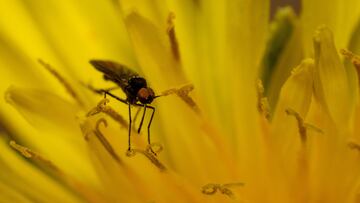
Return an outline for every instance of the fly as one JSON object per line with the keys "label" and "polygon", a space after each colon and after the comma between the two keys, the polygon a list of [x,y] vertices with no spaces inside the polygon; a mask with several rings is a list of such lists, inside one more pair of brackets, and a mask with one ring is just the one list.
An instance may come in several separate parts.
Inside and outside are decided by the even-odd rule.
{"label": "fly", "polygon": [[150,128],[153,118],[155,111],[155,107],[151,106],[152,101],[156,98],[154,91],[147,85],[147,81],[137,73],[125,66],[112,61],[102,60],[90,60],[90,64],[92,64],[96,69],[104,74],[103,76],[105,80],[111,81],[117,84],[122,90],[126,95],[126,99],[120,98],[109,92],[116,88],[106,89],[108,90],[103,89],[98,91],[103,93],[110,96],[123,103],[128,105],[129,117],[128,140],[128,152],[131,152],[131,128],[132,124],[131,111],[131,105],[143,107],[144,111],[137,131],[140,133],[143,123],[146,112],[147,109],[151,109],[152,113],[147,128],[147,133],[148,135],[147,140],[150,147],[151,142],[150,137]]}

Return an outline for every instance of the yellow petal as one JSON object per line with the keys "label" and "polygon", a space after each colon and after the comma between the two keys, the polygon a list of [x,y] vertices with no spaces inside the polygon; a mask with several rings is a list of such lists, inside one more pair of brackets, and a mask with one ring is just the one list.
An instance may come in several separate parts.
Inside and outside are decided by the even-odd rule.
{"label": "yellow petal", "polygon": [[292,155],[288,154],[290,149],[293,154],[299,146],[300,141],[300,137],[299,133],[298,126],[295,121],[296,120],[285,113],[286,109],[291,109],[298,113],[302,118],[305,118],[309,109],[311,101],[313,89],[314,71],[314,61],[311,59],[306,59],[296,68],[293,71],[291,75],[282,88],[279,99],[274,115],[272,123],[272,140],[274,143],[274,148],[280,151],[281,155],[287,157]]}
{"label": "yellow petal", "polygon": [[322,26],[317,31],[314,37],[315,59],[316,70],[314,86],[315,88],[315,95],[319,101],[329,113],[339,130],[348,130],[349,126],[349,121],[351,118],[353,111],[354,100],[355,98],[351,96],[354,89],[351,89],[348,77],[344,67],[340,60],[337,49],[335,47],[332,34],[329,28]]}
{"label": "yellow petal", "polygon": [[118,8],[110,1],[104,1],[95,3],[86,1],[65,1],[47,2],[49,1],[27,2],[18,1],[6,2],[2,3],[0,18],[0,25],[4,28],[2,33],[9,41],[17,46],[25,55],[34,60],[41,58],[60,68],[67,70],[69,74],[87,80],[97,72],[88,64],[89,59],[96,58],[112,59],[127,64],[135,64],[130,45],[123,24],[121,24]]}
{"label": "yellow petal", "polygon": [[297,66],[300,62],[303,56],[303,52],[301,48],[301,35],[299,23],[293,10],[289,7],[285,7],[278,10],[275,16],[274,22],[272,22],[271,29],[271,36],[268,42],[266,52],[263,59],[263,65],[264,67],[262,79],[265,87],[265,94],[269,101],[271,111],[273,111],[276,105],[281,87],[289,76],[292,68]]}
{"label": "yellow petal", "polygon": [[[303,124],[308,112],[313,94],[314,66],[314,61],[311,59],[306,59],[301,62],[301,64],[292,71],[291,75],[284,84],[281,90],[278,102],[271,123],[271,129],[270,136],[267,140],[270,155],[268,156],[270,161],[269,168],[271,174],[274,174],[273,178],[276,180],[276,192],[281,194],[288,193],[292,194],[291,197],[283,196],[282,201],[286,202],[291,201],[295,198],[301,202],[303,193],[307,193],[306,189],[308,186],[306,183],[308,177],[303,174],[307,174],[307,169],[306,165],[298,161],[306,160],[307,156],[303,157],[303,146],[307,144],[307,135],[305,127]],[[298,123],[300,119],[302,123]]]}
{"label": "yellow petal", "polygon": [[308,144],[309,150],[307,151],[308,155],[309,171],[309,188],[312,193],[311,198],[327,202],[339,202],[352,197],[357,194],[357,187],[355,182],[358,182],[359,156],[359,151],[348,146],[350,134],[348,130],[344,128],[338,128],[328,111],[324,106],[315,99],[313,99],[307,118],[307,121],[320,129],[323,133],[321,134],[317,133],[312,130],[308,130]]}
{"label": "yellow petal", "polygon": [[24,117],[33,125],[38,128],[47,128],[52,129],[57,126],[61,125],[64,131],[74,132],[78,128],[75,117],[76,113],[80,111],[79,107],[74,104],[59,97],[51,92],[35,89],[28,89],[24,88],[10,87],[7,92],[6,97],[7,101],[12,105],[17,108]]}
{"label": "yellow petal", "polygon": [[[125,22],[128,28],[132,41],[134,45],[134,49],[138,57],[138,61],[145,76],[149,79],[152,86],[158,89],[165,89],[182,84],[186,82],[180,65],[173,56],[170,44],[167,38],[165,26],[160,27],[149,19],[134,11],[125,16]],[[166,21],[166,17],[162,20]]]}
{"label": "yellow petal", "polygon": [[[220,168],[212,167],[205,172],[202,167],[208,163],[204,157],[211,157],[220,161],[222,159],[215,150],[218,143],[210,143],[209,139],[203,131],[201,122],[194,113],[191,108],[178,98],[174,97],[167,97],[158,99],[159,109],[155,114],[154,121],[150,130],[159,133],[151,135],[153,140],[161,140],[169,151],[169,160],[178,160],[172,164],[178,171],[191,179],[195,183],[200,184],[206,181],[206,173],[215,172],[214,176],[229,176],[226,174],[221,174]],[[130,33],[141,68],[151,84],[157,89],[168,89],[176,85],[182,84],[186,81],[183,74],[180,64],[174,56],[168,38],[165,26],[156,14],[155,18],[147,9],[156,6],[163,9],[163,5],[159,5],[155,2],[150,6],[148,1],[136,1],[135,3],[123,2],[125,21]],[[201,153],[195,153],[197,149],[203,149]],[[196,163],[189,167],[186,163]],[[169,136],[173,137],[177,139],[171,139]],[[166,18],[162,19],[166,22]],[[162,12],[160,11],[160,18]],[[138,3],[143,2],[143,4]]]}
{"label": "yellow petal", "polygon": [[27,196],[19,191],[16,191],[16,189],[11,187],[12,186],[6,185],[2,182],[0,182],[0,189],[1,193],[0,198],[5,202],[16,202],[31,203],[31,201],[29,197],[25,197]]}
{"label": "yellow petal", "polygon": [[[345,68],[348,76],[350,87],[352,92],[351,96],[355,98],[351,100],[357,103],[357,100],[359,92],[359,76],[360,70],[352,64],[351,60],[346,60],[345,58]],[[355,53],[360,53],[360,23],[358,23],[352,34],[351,38],[348,45],[349,50],[350,50]],[[354,106],[356,105],[355,103]]]}
{"label": "yellow petal", "polygon": [[348,46],[349,50],[350,50],[355,53],[359,53],[360,49],[360,34],[359,36],[360,32],[360,21],[355,27],[353,32],[352,33]]}
{"label": "yellow petal", "polygon": [[303,31],[303,40],[305,47],[305,52],[307,56],[313,55],[313,51],[311,41],[314,32],[319,25],[326,24],[334,32],[335,40],[336,45],[340,48],[347,47],[351,36],[354,29],[358,21],[360,14],[360,2],[356,0],[335,0],[330,3],[325,0],[319,0],[315,1],[311,0],[304,0],[302,4],[302,9],[301,16]]}
{"label": "yellow petal", "polygon": [[[126,144],[126,137],[117,137],[113,136],[114,131],[112,126],[108,125],[106,120],[100,116],[95,116],[85,119],[82,125],[82,129],[87,139],[94,163],[100,176],[105,188],[105,192],[113,201],[138,202],[150,201],[168,202],[173,199],[173,195],[168,194],[180,193],[178,201],[193,202],[200,202],[201,194],[184,179],[169,171],[163,162],[160,153],[157,158],[152,155],[152,159],[149,158],[143,150],[133,143],[133,148],[134,152],[133,156],[125,156],[126,147],[122,147]],[[109,153],[109,148],[102,144],[99,138],[99,133],[109,142],[116,155]],[[119,190],[124,195],[117,195]],[[133,141],[139,139],[133,136]],[[97,119],[94,129],[94,121]],[[119,132],[124,132],[128,130],[122,130]],[[106,125],[99,125],[103,123]]]}
{"label": "yellow petal", "polygon": [[[12,192],[1,191],[0,196],[1,200],[16,198],[24,199],[28,198],[31,202],[45,202],[51,199],[61,199],[67,202],[83,202],[67,190],[60,184],[54,181],[42,171],[35,168],[19,156],[10,147],[4,138],[4,133],[0,137],[0,166],[2,170],[0,177],[0,182],[6,184],[6,187],[10,187]],[[11,194],[19,193],[15,196]],[[23,195],[26,197],[21,197]]]}
{"label": "yellow petal", "polygon": [[[4,127],[10,132],[14,133],[17,139],[30,143],[36,149],[41,152],[47,157],[61,167],[62,170],[75,177],[80,177],[81,180],[92,182],[96,184],[96,178],[88,157],[86,151],[85,144],[82,137],[80,129],[77,125],[76,114],[79,110],[79,107],[51,93],[34,89],[13,88],[9,89],[7,96],[8,102],[24,117],[17,120],[17,115],[8,115]],[[24,118],[35,128],[25,125],[20,128],[18,127]],[[6,112],[9,113],[9,111],[2,111],[2,113]],[[11,108],[8,104],[7,108]]]}

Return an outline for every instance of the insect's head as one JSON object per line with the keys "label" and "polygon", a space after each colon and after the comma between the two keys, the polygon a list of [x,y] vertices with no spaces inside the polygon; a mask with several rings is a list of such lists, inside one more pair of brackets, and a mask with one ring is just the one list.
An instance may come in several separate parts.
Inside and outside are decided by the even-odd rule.
{"label": "insect's head", "polygon": [[137,97],[139,101],[143,104],[149,104],[153,102],[151,101],[153,101],[155,97],[155,93],[154,92],[151,88],[148,87],[144,87],[140,89],[137,93]]}

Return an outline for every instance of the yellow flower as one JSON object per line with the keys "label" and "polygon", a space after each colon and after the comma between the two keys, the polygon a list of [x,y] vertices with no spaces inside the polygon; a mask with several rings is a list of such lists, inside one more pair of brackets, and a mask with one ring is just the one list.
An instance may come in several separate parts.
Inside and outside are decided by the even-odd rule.
{"label": "yellow flower", "polygon": [[[358,101],[358,77],[350,62],[359,68],[360,58],[347,51],[342,52],[350,60],[344,65],[336,47],[347,48],[359,53],[358,24],[360,9],[356,0],[336,0],[331,4],[324,0],[302,0],[302,14],[298,18],[290,8],[281,9],[269,25],[269,0],[185,1],[138,0],[128,1],[36,1],[28,2],[15,0],[1,2],[0,13],[0,39],[1,91],[5,96],[0,105],[1,120],[0,143],[0,202],[278,202],[359,202],[359,158],[360,146],[359,129],[360,107]],[[153,144],[147,147],[145,130],[138,136],[133,132],[132,141],[134,153],[125,155],[128,144],[128,107],[110,97],[105,100],[85,87],[84,83],[96,88],[107,88],[114,84],[100,79],[102,75],[87,63],[93,59],[109,59],[125,64],[145,77],[157,95],[168,95],[155,99],[156,114],[151,128]],[[124,98],[123,92],[115,90],[114,94]],[[156,156],[149,151],[149,147],[158,152]]]}

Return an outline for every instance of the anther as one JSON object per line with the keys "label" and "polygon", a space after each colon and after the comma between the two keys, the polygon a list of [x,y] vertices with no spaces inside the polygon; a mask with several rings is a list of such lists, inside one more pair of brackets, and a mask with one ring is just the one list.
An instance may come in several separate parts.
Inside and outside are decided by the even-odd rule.
{"label": "anther", "polygon": [[343,56],[351,61],[351,64],[352,62],[354,66],[359,70],[360,68],[360,56],[358,56],[350,51],[345,49],[341,49],[340,51]]}
{"label": "anther", "polygon": [[203,194],[210,195],[215,194],[219,188],[221,186],[218,184],[206,184],[208,185],[203,186],[201,190]]}
{"label": "anther", "polygon": [[257,103],[258,111],[267,119],[271,118],[270,117],[270,106],[267,97],[264,97],[264,89],[262,81],[259,78],[257,81],[257,91],[258,105]]}
{"label": "anther", "polygon": [[108,102],[109,104],[109,100],[107,99],[102,99],[97,105],[97,106],[92,109],[88,112],[86,116],[89,117],[97,114],[101,112],[102,112],[105,107]]}
{"label": "anther", "polygon": [[297,121],[299,131],[299,135],[300,133],[302,143],[305,144],[307,139],[307,130],[310,129],[320,133],[323,133],[322,130],[310,124],[304,122],[303,118],[301,117],[299,113],[292,109],[289,108],[284,111],[287,113],[287,114],[295,117]]}
{"label": "anther", "polygon": [[160,162],[154,154],[154,152],[150,150],[151,148],[151,146],[157,146],[158,148],[159,149],[155,152],[161,152],[163,148],[162,147],[160,144],[151,144],[145,149],[147,150],[135,149],[131,149],[126,152],[126,156],[131,157],[135,156],[138,152],[139,153],[143,155],[153,164],[162,172],[166,171],[166,167]]}
{"label": "anther", "polygon": [[89,117],[97,114],[102,112],[106,114],[112,118],[120,124],[120,125],[125,127],[129,125],[128,124],[126,120],[118,113],[112,108],[111,107],[106,105],[108,102],[109,104],[109,100],[105,98],[100,101],[97,106],[92,109],[87,113],[87,117]]}
{"label": "anther", "polygon": [[33,154],[30,149],[27,148],[17,144],[16,142],[12,140],[9,144],[10,144],[10,146],[19,152],[25,157],[28,158],[32,158]]}
{"label": "anther", "polygon": [[51,173],[51,177],[55,178],[58,180],[67,187],[73,189],[79,195],[84,198],[85,202],[105,202],[103,201],[102,200],[102,196],[97,192],[87,187],[77,180],[77,179],[70,176],[63,171],[57,166],[49,160],[37,153],[26,147],[22,146],[18,144],[14,141],[10,141],[10,146],[32,162],[42,168],[46,168],[46,172],[50,172]]}
{"label": "anther", "polygon": [[149,144],[146,148],[146,151],[150,152],[155,153],[155,155],[160,153],[163,149],[163,146],[159,143],[153,143]]}
{"label": "anther", "polygon": [[234,194],[231,190],[230,187],[244,186],[244,183],[236,183],[218,184],[211,183],[204,186],[203,186],[201,190],[203,194],[209,195],[213,195],[214,194],[218,191],[219,191],[223,194],[229,196],[230,198],[234,198]]}
{"label": "anther", "polygon": [[48,167],[56,173],[59,174],[63,175],[62,171],[49,160],[43,157],[39,154],[26,147],[22,146],[18,144],[14,141],[13,140],[9,143],[11,147],[20,153],[25,157],[34,161],[38,164],[41,164],[47,167]]}
{"label": "anther", "polygon": [[304,127],[304,122],[300,115],[295,111],[292,109],[286,109],[285,111],[287,114],[295,117],[297,121],[299,131],[301,138],[302,143],[306,143],[307,135],[307,130],[305,126]]}
{"label": "anther", "polygon": [[175,60],[178,61],[180,61],[180,56],[179,47],[176,35],[174,22],[175,16],[176,15],[172,12],[170,12],[168,16],[167,25],[167,33],[170,41],[171,49],[172,52]]}
{"label": "anther", "polygon": [[189,94],[194,88],[193,84],[187,84],[177,88],[172,88],[164,91],[158,96],[167,96],[172,94],[176,94],[178,96],[192,109],[197,113],[199,114],[201,113],[199,108],[195,101],[189,95]]}

